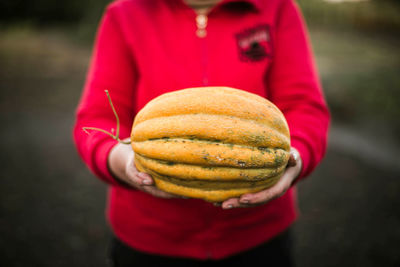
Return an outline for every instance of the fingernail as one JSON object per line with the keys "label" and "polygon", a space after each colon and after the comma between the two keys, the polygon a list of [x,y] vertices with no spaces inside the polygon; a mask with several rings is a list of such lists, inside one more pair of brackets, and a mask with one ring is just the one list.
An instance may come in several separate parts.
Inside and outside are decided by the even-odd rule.
{"label": "fingernail", "polygon": [[241,203],[245,203],[246,204],[250,202],[250,200],[246,198],[245,199],[241,199],[240,201]]}
{"label": "fingernail", "polygon": [[143,179],[144,179],[148,178],[147,174],[143,173],[138,173],[138,176]]}
{"label": "fingernail", "polygon": [[225,205],[225,209],[230,209],[234,207],[232,206],[234,205],[230,204],[226,206]]}
{"label": "fingernail", "polygon": [[151,180],[147,179],[143,179],[145,180],[142,180],[142,183],[146,185],[150,185],[152,183]]}

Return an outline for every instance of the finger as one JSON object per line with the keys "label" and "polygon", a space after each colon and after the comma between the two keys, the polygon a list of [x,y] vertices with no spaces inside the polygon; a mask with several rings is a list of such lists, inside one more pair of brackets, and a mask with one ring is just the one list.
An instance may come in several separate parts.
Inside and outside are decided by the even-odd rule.
{"label": "finger", "polygon": [[293,154],[290,154],[290,155],[287,166],[290,167],[292,167],[296,165],[296,163],[297,163],[295,158]]}
{"label": "finger", "polygon": [[221,207],[224,209],[230,209],[240,207],[239,198],[231,198],[227,200],[223,202],[222,201]]}
{"label": "finger", "polygon": [[246,194],[240,197],[239,202],[240,203],[243,205],[258,205],[266,203],[273,199],[276,194],[275,191],[275,189],[267,189],[256,193],[248,194]]}
{"label": "finger", "polygon": [[153,179],[152,178],[149,174],[142,172],[138,172],[136,176],[138,179],[141,185],[147,185],[145,186],[153,185],[154,183]]}
{"label": "finger", "polygon": [[245,208],[255,206],[254,204],[248,203],[242,203],[240,202],[240,198],[232,198],[223,202],[220,206],[224,209],[241,208]]}
{"label": "finger", "polygon": [[154,182],[152,178],[149,174],[141,172],[139,172],[134,164],[133,159],[129,162],[126,168],[126,173],[129,179],[134,183],[141,185],[152,185],[155,183]]}
{"label": "finger", "polygon": [[290,187],[293,175],[291,170],[288,169],[279,181],[279,182],[272,187],[261,191],[256,193],[246,194],[242,195],[239,200],[239,203],[243,205],[257,205],[266,203],[285,194],[286,192]]}
{"label": "finger", "polygon": [[290,151],[290,155],[287,166],[290,167],[296,166],[297,165],[300,158],[300,154],[299,154],[298,150],[292,147]]}
{"label": "finger", "polygon": [[154,182],[150,175],[146,174],[147,173],[136,172],[132,172],[127,175],[129,180],[133,183],[140,186],[150,186],[154,184]]}

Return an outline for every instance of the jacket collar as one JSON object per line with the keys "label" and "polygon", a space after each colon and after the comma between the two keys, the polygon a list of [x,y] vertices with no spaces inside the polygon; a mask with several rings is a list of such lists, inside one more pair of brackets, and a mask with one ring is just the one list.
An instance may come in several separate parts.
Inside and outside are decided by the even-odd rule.
{"label": "jacket collar", "polygon": [[261,9],[261,5],[260,0],[222,0],[219,4],[231,3],[236,2],[243,2],[248,3],[250,4],[258,10],[260,11]]}
{"label": "jacket collar", "polygon": [[[254,7],[257,11],[261,11],[262,7],[261,2],[260,0],[223,0],[216,5],[218,6],[223,5],[229,3],[247,3]],[[181,3],[186,5],[183,0],[178,0],[178,2],[182,2]],[[172,3],[170,2],[175,2],[177,1],[172,1],[168,0],[167,2]]]}

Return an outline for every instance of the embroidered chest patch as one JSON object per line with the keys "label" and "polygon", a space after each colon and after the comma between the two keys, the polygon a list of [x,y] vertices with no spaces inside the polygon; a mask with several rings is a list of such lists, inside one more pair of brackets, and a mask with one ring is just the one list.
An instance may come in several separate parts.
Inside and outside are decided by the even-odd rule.
{"label": "embroidered chest patch", "polygon": [[254,62],[263,60],[265,58],[270,58],[272,55],[272,47],[270,33],[270,29],[268,25],[258,25],[258,26],[247,29],[239,33],[235,34],[236,39],[239,53],[239,57],[241,61],[250,61]]}

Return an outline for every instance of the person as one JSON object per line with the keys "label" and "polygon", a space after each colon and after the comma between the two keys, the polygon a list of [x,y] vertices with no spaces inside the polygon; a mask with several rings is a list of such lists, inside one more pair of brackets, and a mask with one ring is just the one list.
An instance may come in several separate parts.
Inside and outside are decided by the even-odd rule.
{"label": "person", "polygon": [[[313,171],[325,154],[330,116],[316,72],[304,22],[300,12],[293,0],[120,0],[112,3],[107,7],[99,27],[86,83],[77,110],[74,131],[74,139],[80,155],[95,175],[109,184],[110,192],[108,202],[107,215],[114,235],[111,256],[114,266],[134,266],[142,264],[149,266],[177,266],[224,265],[239,266],[264,263],[269,266],[291,266],[291,237],[289,229],[297,217],[296,188],[295,184]],[[121,122],[120,137],[128,139],[135,114],[150,100],[164,93],[181,89],[202,86],[227,86],[244,90],[263,96],[278,106],[285,116],[290,129],[292,152],[291,161],[280,181],[273,187],[260,192],[226,200],[219,206],[197,199],[184,199],[157,189],[150,175],[138,172],[133,162],[134,153],[129,145],[119,143],[103,133],[93,131],[87,134],[81,128],[88,126],[109,130],[116,128],[114,115],[104,94],[104,89],[108,89]]]}

